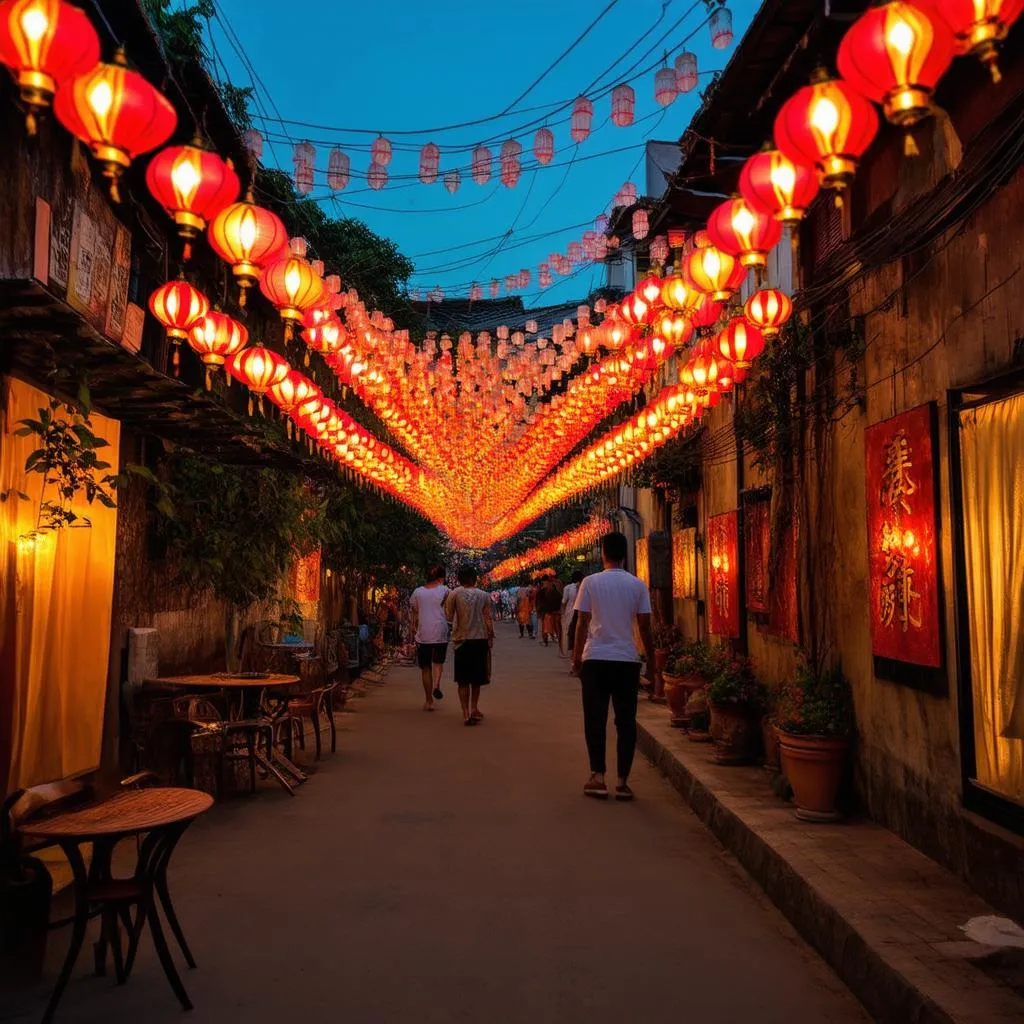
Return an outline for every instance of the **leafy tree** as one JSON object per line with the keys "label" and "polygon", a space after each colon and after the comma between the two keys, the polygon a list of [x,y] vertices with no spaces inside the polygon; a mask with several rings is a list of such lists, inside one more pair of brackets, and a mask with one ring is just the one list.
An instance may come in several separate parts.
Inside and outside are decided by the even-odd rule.
{"label": "leafy tree", "polygon": [[204,22],[215,16],[216,10],[214,0],[200,0],[175,9],[172,5],[172,0],[142,0],[142,5],[160,40],[167,58],[174,63],[185,64],[193,60],[202,61],[207,56],[203,39]]}

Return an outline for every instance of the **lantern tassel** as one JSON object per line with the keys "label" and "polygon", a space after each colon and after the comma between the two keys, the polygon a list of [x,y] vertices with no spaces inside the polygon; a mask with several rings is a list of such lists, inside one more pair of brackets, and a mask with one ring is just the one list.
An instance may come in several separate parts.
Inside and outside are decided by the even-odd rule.
{"label": "lantern tassel", "polygon": [[119,177],[115,174],[111,176],[111,181],[109,191],[110,197],[113,203],[117,204],[121,204],[121,197],[119,189]]}
{"label": "lantern tassel", "polygon": [[309,368],[310,362],[310,356],[309,351],[307,348],[304,358],[304,366]]}
{"label": "lantern tassel", "polygon": [[192,246],[190,240],[186,240],[183,247],[183,261],[187,262],[191,259],[192,251]]}
{"label": "lantern tassel", "polygon": [[26,124],[26,131],[29,136],[35,136],[37,133],[37,118],[34,110],[30,107],[26,114],[25,122]]}
{"label": "lantern tassel", "polygon": [[254,413],[254,401],[252,395],[250,394],[248,402],[248,413],[251,417]]}
{"label": "lantern tassel", "polygon": [[210,369],[207,365],[205,372],[205,389],[209,392],[212,388],[212,378]]}
{"label": "lantern tassel", "polygon": [[843,196],[841,192],[837,191],[834,197],[834,205],[836,209],[842,209],[844,205]]}
{"label": "lantern tassel", "polygon": [[240,290],[239,302],[239,306],[244,309],[247,304],[247,290],[245,287],[241,287]]}
{"label": "lantern tassel", "polygon": [[173,342],[172,363],[173,372],[175,377],[176,378],[180,377],[180,345],[177,341]]}
{"label": "lantern tassel", "polygon": [[921,154],[920,153],[919,149],[911,133],[907,131],[904,137],[904,155],[907,157],[915,157]]}
{"label": "lantern tassel", "polygon": [[288,439],[291,440],[293,436],[293,426],[292,421],[289,417],[286,424],[286,434]]}

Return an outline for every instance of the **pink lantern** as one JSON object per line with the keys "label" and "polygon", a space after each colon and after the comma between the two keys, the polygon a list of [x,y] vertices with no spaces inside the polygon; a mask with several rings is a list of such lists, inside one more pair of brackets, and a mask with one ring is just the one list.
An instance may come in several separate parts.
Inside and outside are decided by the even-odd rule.
{"label": "pink lantern", "polygon": [[247,129],[243,134],[243,145],[250,158],[255,162],[261,161],[263,153],[263,138],[260,132],[255,129]]}
{"label": "pink lantern", "polygon": [[647,209],[636,209],[632,215],[632,232],[633,236],[636,240],[640,240],[646,237],[649,232],[649,222]]}
{"label": "pink lantern", "polygon": [[497,298],[500,293],[501,285],[499,279],[493,279],[490,283],[489,290],[491,298]]}
{"label": "pink lantern", "polygon": [[538,323],[534,320],[528,320],[524,326],[527,333],[535,334],[538,330]]}
{"label": "pink lantern", "polygon": [[636,185],[631,182],[625,182],[616,197],[615,206],[629,207],[635,204],[637,200],[637,190]]}
{"label": "pink lantern", "polygon": [[649,248],[650,259],[654,262],[660,264],[664,264],[668,257],[669,253],[669,246],[666,236],[662,235],[657,235],[652,241]]}
{"label": "pink lantern", "polygon": [[593,106],[590,100],[581,95],[575,100],[572,114],[570,135],[574,142],[578,144],[586,140],[590,136],[593,114]]}
{"label": "pink lantern", "polygon": [[568,244],[567,252],[570,263],[575,266],[583,261],[583,247],[580,242],[575,241]]}
{"label": "pink lantern", "polygon": [[390,163],[392,156],[392,147],[390,141],[381,135],[374,140],[371,146],[371,161],[382,167],[386,167]]}
{"label": "pink lantern", "polygon": [[597,233],[603,235],[608,229],[610,221],[607,214],[602,213],[595,218],[594,224],[594,228]]}
{"label": "pink lantern", "polygon": [[493,158],[491,150],[486,146],[481,144],[474,149],[472,157],[472,176],[475,183],[479,185],[485,184],[491,179]]}
{"label": "pink lantern", "polygon": [[588,230],[583,233],[582,243],[582,247],[584,258],[590,260],[594,259],[596,247],[597,232],[592,230]]}
{"label": "pink lantern", "polygon": [[662,107],[672,104],[678,95],[677,76],[675,70],[664,66],[656,72],[654,83],[655,101]]}
{"label": "pink lantern", "polygon": [[529,287],[531,280],[531,274],[530,270],[525,268],[520,270],[518,277],[518,285],[521,290]]}
{"label": "pink lantern", "polygon": [[538,130],[535,135],[533,148],[535,157],[540,164],[545,165],[549,164],[553,158],[554,154],[554,136],[550,129],[545,127]]}
{"label": "pink lantern", "polygon": [[517,288],[518,282],[518,275],[510,275],[505,276],[505,287],[506,293],[511,293]]}
{"label": "pink lantern", "polygon": [[350,158],[341,150],[336,148],[330,153],[328,168],[328,185],[332,190],[339,191],[347,187],[350,179]]}
{"label": "pink lantern", "polygon": [[309,141],[301,141],[294,146],[293,153],[294,178],[296,191],[306,196],[312,192],[314,183],[314,173],[316,153],[315,149]]}
{"label": "pink lantern", "polygon": [[367,174],[367,181],[370,188],[376,190],[380,190],[384,188],[388,180],[388,173],[386,167],[375,162],[370,165]]}
{"label": "pink lantern", "polygon": [[634,121],[635,101],[635,92],[629,84],[621,84],[612,89],[612,103],[611,120],[616,127],[624,127],[632,125]]}
{"label": "pink lantern", "polygon": [[696,54],[687,50],[676,58],[675,63],[677,90],[679,94],[685,94],[690,92],[698,85],[698,64]]}
{"label": "pink lantern", "polygon": [[458,169],[452,169],[444,173],[444,188],[451,194],[457,192],[460,186],[461,178],[460,173]]}
{"label": "pink lantern", "polygon": [[509,188],[513,187],[517,184],[521,171],[520,156],[523,148],[515,139],[509,139],[503,143],[500,151],[501,177],[502,184]]}
{"label": "pink lantern", "polygon": [[508,139],[502,145],[500,151],[500,159],[502,163],[510,161],[519,161],[522,151],[522,146],[516,139]]}
{"label": "pink lantern", "polygon": [[438,176],[440,157],[439,147],[433,143],[427,143],[421,149],[419,165],[419,178],[422,183],[428,185],[435,183]]}
{"label": "pink lantern", "polygon": [[471,285],[470,292],[470,301],[479,301],[483,298],[483,293],[481,285],[475,282]]}
{"label": "pink lantern", "polygon": [[715,10],[712,14],[709,21],[712,47],[719,50],[726,49],[732,44],[733,38],[732,15],[728,7],[722,6]]}

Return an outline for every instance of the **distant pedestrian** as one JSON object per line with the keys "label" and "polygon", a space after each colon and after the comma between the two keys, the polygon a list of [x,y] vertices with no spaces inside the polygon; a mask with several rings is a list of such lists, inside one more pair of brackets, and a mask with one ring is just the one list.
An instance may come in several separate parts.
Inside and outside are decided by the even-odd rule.
{"label": "distant pedestrian", "polygon": [[544,645],[548,646],[551,640],[557,640],[560,652],[562,651],[561,618],[560,614],[562,591],[554,570],[549,570],[545,575],[537,591],[537,610],[541,618],[541,632]]}
{"label": "distant pedestrian", "polygon": [[535,591],[530,587],[521,587],[516,596],[516,614],[519,627],[520,638],[524,638],[524,631],[528,631],[529,639],[534,639],[535,631],[533,616],[534,610]]}
{"label": "distant pedestrian", "polygon": [[417,660],[420,668],[425,696],[424,711],[433,711],[435,699],[440,700],[443,696],[440,686],[448,643],[448,622],[444,609],[444,603],[449,591],[444,585],[445,571],[443,566],[437,565],[428,570],[426,584],[416,589],[411,596],[410,605],[417,649]]}
{"label": "distant pedestrian", "polygon": [[450,592],[445,602],[445,612],[452,626],[452,641],[454,645],[454,676],[464,717],[464,725],[475,725],[484,718],[478,707],[481,687],[490,683],[490,655],[494,634],[491,600],[488,594],[476,587],[477,573],[473,566],[465,565],[458,572],[459,587]]}
{"label": "distant pedestrian", "polygon": [[634,639],[634,623],[638,626],[647,657],[646,678],[653,682],[654,667],[650,596],[646,586],[623,568],[627,552],[626,537],[614,531],[601,538],[603,572],[586,577],[580,584],[575,603],[578,618],[574,652],[574,665],[581,677],[585,735],[592,774],[584,787],[585,796],[606,800],[608,793],[605,777],[606,732],[609,698],[614,708],[617,737],[617,773],[616,799],[629,800],[634,797],[628,781],[635,753],[637,730],[636,722],[640,676],[640,659]]}
{"label": "distant pedestrian", "polygon": [[[566,648],[570,661],[573,657],[578,617],[575,608],[575,602],[578,591],[579,585],[584,579],[584,574],[577,570],[572,574],[570,583],[565,587],[562,597],[561,611],[563,624],[568,623],[566,642]],[[574,666],[570,665],[570,674],[575,674]]]}

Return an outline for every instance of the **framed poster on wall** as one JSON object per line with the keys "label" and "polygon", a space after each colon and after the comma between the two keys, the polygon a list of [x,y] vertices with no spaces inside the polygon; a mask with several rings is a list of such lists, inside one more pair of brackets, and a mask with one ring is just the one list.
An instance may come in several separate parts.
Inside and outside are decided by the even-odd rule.
{"label": "framed poster on wall", "polygon": [[733,639],[740,637],[740,595],[738,525],[738,513],[736,510],[708,518],[708,629],[711,634]]}

